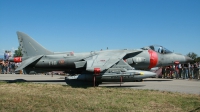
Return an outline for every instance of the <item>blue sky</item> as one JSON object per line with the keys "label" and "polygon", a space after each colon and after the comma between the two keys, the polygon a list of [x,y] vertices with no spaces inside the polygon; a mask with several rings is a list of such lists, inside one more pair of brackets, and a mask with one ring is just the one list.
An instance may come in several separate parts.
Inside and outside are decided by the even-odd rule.
{"label": "blue sky", "polygon": [[55,52],[69,51],[80,52],[86,52],[109,48],[110,49],[135,49],[154,44],[162,45],[170,50],[184,55],[190,52],[196,52],[200,57],[200,0],[0,0],[0,55],[4,52],[5,49],[12,50],[16,49],[18,46],[16,31],[20,31],[26,33],[43,46],[48,49]]}

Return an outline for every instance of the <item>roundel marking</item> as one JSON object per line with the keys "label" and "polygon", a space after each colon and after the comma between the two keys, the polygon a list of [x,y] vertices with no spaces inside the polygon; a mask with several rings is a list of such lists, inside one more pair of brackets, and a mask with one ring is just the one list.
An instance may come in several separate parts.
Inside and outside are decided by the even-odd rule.
{"label": "roundel marking", "polygon": [[65,62],[65,60],[59,60],[59,64],[64,64]]}

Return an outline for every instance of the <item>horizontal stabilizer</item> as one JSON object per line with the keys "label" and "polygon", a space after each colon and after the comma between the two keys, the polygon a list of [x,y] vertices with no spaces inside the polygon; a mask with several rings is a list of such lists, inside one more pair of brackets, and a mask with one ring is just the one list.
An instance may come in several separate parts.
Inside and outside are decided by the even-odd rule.
{"label": "horizontal stabilizer", "polygon": [[21,70],[34,62],[44,56],[42,55],[37,55],[39,56],[35,56],[27,59],[22,62],[21,64],[15,71]]}
{"label": "horizontal stabilizer", "polygon": [[80,61],[78,62],[74,62],[75,64],[76,69],[77,68],[81,68],[85,66],[86,65],[86,61]]}

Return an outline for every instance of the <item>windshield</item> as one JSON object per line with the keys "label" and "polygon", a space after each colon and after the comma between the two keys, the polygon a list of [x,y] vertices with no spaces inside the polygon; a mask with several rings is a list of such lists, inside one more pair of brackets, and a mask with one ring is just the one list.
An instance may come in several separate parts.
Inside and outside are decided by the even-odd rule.
{"label": "windshield", "polygon": [[158,45],[152,45],[150,46],[141,48],[144,49],[148,49],[155,50],[153,51],[163,54],[173,53],[171,51],[167,49],[162,46]]}

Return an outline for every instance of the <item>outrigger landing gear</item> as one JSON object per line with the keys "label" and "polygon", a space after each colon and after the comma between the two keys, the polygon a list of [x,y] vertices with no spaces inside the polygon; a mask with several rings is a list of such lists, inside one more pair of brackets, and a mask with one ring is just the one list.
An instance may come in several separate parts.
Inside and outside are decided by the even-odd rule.
{"label": "outrigger landing gear", "polygon": [[96,79],[96,75],[95,74],[93,80],[94,86],[95,88],[96,81],[95,83]]}
{"label": "outrigger landing gear", "polygon": [[[94,68],[94,75],[93,80],[94,86],[95,88],[96,80],[96,76],[99,75],[100,75],[100,70],[101,72],[100,68]],[[98,83],[97,86],[99,85]]]}
{"label": "outrigger landing gear", "polygon": [[94,77],[93,82],[94,87],[99,86],[99,84],[102,84],[102,82],[96,81],[96,76],[98,75],[94,75],[93,79]]}

